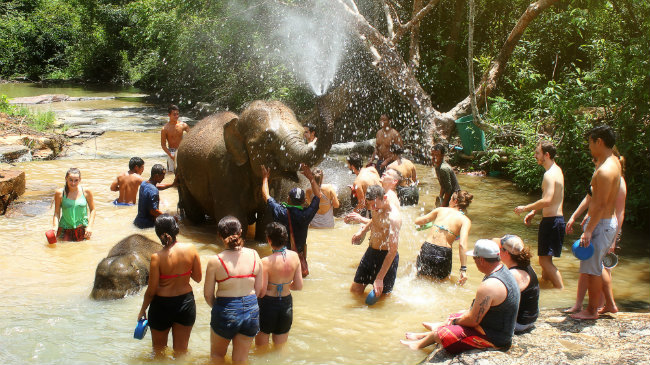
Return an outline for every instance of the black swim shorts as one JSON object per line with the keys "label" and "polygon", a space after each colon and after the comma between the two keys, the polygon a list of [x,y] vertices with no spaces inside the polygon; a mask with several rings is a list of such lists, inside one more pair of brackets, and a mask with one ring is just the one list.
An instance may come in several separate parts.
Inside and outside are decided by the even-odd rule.
{"label": "black swim shorts", "polygon": [[561,255],[563,242],[565,234],[565,224],[563,216],[558,216],[554,217],[543,217],[539,225],[538,238],[538,256],[549,256],[560,257]]}
{"label": "black swim shorts", "polygon": [[452,264],[452,249],[448,247],[439,246],[428,242],[424,242],[416,261],[417,270],[419,275],[424,275],[433,277],[439,279],[447,278],[451,274]]}
{"label": "black swim shorts", "polygon": [[258,299],[260,314],[260,331],[267,334],[283,334],[288,333],[292,325],[293,313],[292,295],[282,297],[272,296],[266,296]]}
{"label": "black swim shorts", "polygon": [[[357,269],[354,279],[355,283],[366,285],[373,284],[383,264],[385,258],[388,253],[388,250],[378,250],[369,246],[361,260]],[[396,277],[399,260],[399,253],[397,253],[392,263],[383,280],[383,293],[389,293],[392,291]]]}
{"label": "black swim shorts", "polygon": [[150,304],[148,314],[148,324],[153,330],[163,331],[171,328],[173,323],[177,323],[186,326],[193,326],[196,318],[196,307],[193,291],[182,295],[171,297],[167,297],[155,296]]}

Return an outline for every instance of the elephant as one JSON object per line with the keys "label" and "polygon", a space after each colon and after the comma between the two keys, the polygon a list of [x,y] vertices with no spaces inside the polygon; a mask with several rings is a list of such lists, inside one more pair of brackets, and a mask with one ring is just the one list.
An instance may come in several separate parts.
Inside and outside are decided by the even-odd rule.
{"label": "elephant", "polygon": [[256,240],[264,240],[264,225],[269,219],[261,192],[261,165],[265,166],[271,170],[270,180],[271,194],[279,201],[285,200],[288,195],[282,195],[287,189],[289,181],[298,182],[297,171],[301,163],[314,167],[324,158],[331,147],[333,138],[333,116],[322,98],[319,102],[319,112],[322,122],[317,125],[317,142],[308,145],[303,138],[304,128],[290,108],[278,101],[253,101],[239,116],[231,112],[221,112],[204,118],[184,136],[177,153],[177,171],[179,204],[186,218],[195,223],[201,223],[207,215],[217,220],[229,214],[238,218],[244,227],[256,223]]}
{"label": "elephant", "polygon": [[91,298],[97,300],[102,300],[119,299],[131,294],[138,293],[143,286],[148,284],[149,268],[152,254],[162,249],[162,245],[140,234],[132,234],[122,240],[112,247],[107,256],[97,265],[94,284],[91,294]]}

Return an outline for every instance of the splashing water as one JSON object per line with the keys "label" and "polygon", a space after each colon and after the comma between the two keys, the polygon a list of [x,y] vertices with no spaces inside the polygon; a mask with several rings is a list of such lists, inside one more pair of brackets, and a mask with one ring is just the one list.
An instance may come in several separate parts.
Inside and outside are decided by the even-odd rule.
{"label": "splashing water", "polygon": [[274,12],[276,16],[275,22],[279,25],[271,35],[278,43],[280,49],[279,56],[282,62],[292,69],[295,74],[308,84],[316,95],[321,95],[325,93],[334,78],[345,49],[347,37],[347,26],[342,19],[330,5],[328,8],[326,1],[319,0],[313,2],[311,8],[284,8],[280,11]]}

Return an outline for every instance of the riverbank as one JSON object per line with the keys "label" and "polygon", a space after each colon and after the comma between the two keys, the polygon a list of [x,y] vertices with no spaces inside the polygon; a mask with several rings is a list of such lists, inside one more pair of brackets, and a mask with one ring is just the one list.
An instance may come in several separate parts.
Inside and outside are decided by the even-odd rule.
{"label": "riverbank", "polygon": [[486,351],[473,351],[451,357],[445,350],[435,349],[421,364],[430,364],[449,365],[456,364],[473,365],[510,364],[514,365],[543,364],[570,364],[574,365],[611,364],[650,364],[650,313],[637,313],[625,312],[609,315],[602,315],[599,320],[578,321],[572,319],[557,309],[542,310],[534,330],[515,337],[510,351],[504,352],[494,350]]}

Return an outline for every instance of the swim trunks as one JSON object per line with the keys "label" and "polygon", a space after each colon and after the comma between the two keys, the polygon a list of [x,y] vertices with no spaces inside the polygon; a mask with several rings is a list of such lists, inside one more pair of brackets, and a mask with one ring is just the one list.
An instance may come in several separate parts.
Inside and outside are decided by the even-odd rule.
{"label": "swim trunks", "polygon": [[[445,350],[451,354],[456,354],[474,349],[479,349],[494,348],[495,346],[488,340],[487,336],[481,333],[474,328],[457,325],[450,325],[446,326],[442,326],[437,329],[437,333]],[[460,314],[452,314],[449,318],[455,318],[460,317]]]}
{"label": "swim trunks", "polygon": [[[175,173],[175,159],[173,159],[167,155],[167,172]],[[176,157],[176,153],[177,149],[173,148],[169,148],[168,150],[172,156]]]}
{"label": "swim trunks", "polygon": [[613,218],[601,219],[592,233],[591,242],[595,249],[593,254],[589,259],[580,261],[580,273],[588,274],[597,276],[601,276],[603,268],[602,259],[607,253],[613,242],[617,229],[618,224],[617,220],[614,216]]}
{"label": "swim trunks", "polygon": [[563,242],[565,234],[565,224],[563,216],[557,216],[553,217],[543,217],[540,223],[538,233],[538,256],[549,256],[560,257],[561,255]]}
{"label": "swim trunks", "polygon": [[[355,274],[354,281],[356,283],[366,285],[373,284],[383,264],[385,258],[389,251],[387,250],[378,250],[369,246],[361,260]],[[392,291],[396,277],[399,260],[399,253],[397,253],[383,280],[383,293],[389,293]]]}
{"label": "swim trunks", "polygon": [[171,328],[173,323],[177,323],[186,326],[193,326],[196,318],[196,311],[195,300],[192,291],[188,293],[172,297],[162,297],[157,295],[153,298],[149,307],[148,316],[148,322],[150,327],[155,330],[162,331]]}
{"label": "swim trunks", "polygon": [[292,325],[293,313],[292,296],[290,295],[282,297],[270,296],[268,295],[258,299],[260,324],[260,331],[267,334],[283,334],[288,333]]}
{"label": "swim trunks", "polygon": [[452,249],[449,247],[445,247],[429,243],[425,241],[422,245],[419,255],[417,256],[416,263],[417,271],[419,275],[424,275],[433,277],[439,279],[447,278],[451,274],[452,264]]}
{"label": "swim trunks", "polygon": [[220,336],[227,339],[232,340],[236,334],[241,334],[250,337],[256,336],[260,329],[259,322],[259,308],[257,298],[254,294],[242,297],[217,297],[213,303],[210,326],[215,333]]}
{"label": "swim trunks", "polygon": [[65,229],[61,227],[58,227],[57,236],[60,240],[65,241],[81,241],[85,239],[85,226],[78,226],[80,227],[69,229]]}
{"label": "swim trunks", "polygon": [[419,201],[419,191],[417,185],[412,185],[408,186],[396,186],[396,192],[400,202],[400,206],[417,205]]}
{"label": "swim trunks", "polygon": [[118,202],[118,199],[116,199],[113,201],[113,205],[118,206],[132,206],[136,204],[130,203]]}

